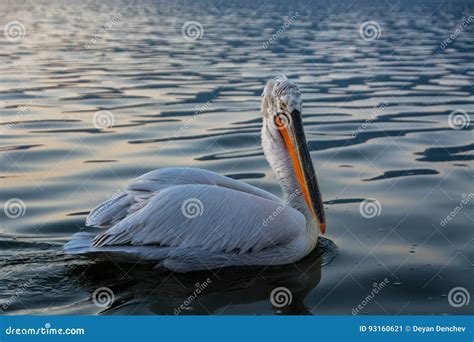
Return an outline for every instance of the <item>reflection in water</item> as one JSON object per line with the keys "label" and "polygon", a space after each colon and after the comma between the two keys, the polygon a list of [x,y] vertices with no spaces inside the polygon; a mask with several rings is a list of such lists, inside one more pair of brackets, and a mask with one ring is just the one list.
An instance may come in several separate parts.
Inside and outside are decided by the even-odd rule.
{"label": "reflection in water", "polygon": [[[20,298],[9,304],[5,314],[94,314],[171,313],[193,291],[194,285],[208,277],[214,282],[181,314],[233,313],[270,314],[279,313],[350,314],[371,291],[372,284],[388,278],[389,283],[360,314],[473,314],[472,305],[454,309],[446,300],[450,289],[463,286],[473,294],[472,269],[473,252],[471,202],[455,210],[472,189],[474,81],[474,24],[467,25],[446,47],[441,45],[467,16],[474,13],[473,0],[440,1],[404,0],[394,2],[312,1],[187,1],[180,2],[137,0],[130,7],[127,0],[82,1],[73,5],[66,0],[42,1],[0,1],[0,25],[19,19],[27,30],[22,40],[12,43],[0,35],[0,204],[17,197],[24,203],[24,215],[11,219],[0,208],[0,306],[7,302],[22,288]],[[282,72],[300,85],[304,98],[303,121],[326,207],[328,237],[338,245],[338,256],[328,265],[318,268],[317,253],[293,266],[264,270],[229,269],[210,274],[181,275],[163,274],[144,265],[101,263],[62,254],[62,246],[75,233],[84,230],[84,220],[90,209],[123,188],[128,180],[156,168],[190,166],[232,176],[280,196],[281,192],[260,149],[260,95],[266,80]],[[294,293],[291,308],[271,308],[268,295],[275,286],[288,287]],[[116,300],[110,309],[96,307],[90,297],[99,286],[112,287]],[[201,40],[186,41],[180,33],[184,22],[192,20],[200,22],[205,30]],[[381,27],[380,37],[371,41],[361,39],[358,28],[365,21],[376,21]],[[366,198],[377,200],[381,209],[372,219],[362,216],[359,209]],[[97,125],[93,117],[100,110],[112,112],[113,125]],[[268,40],[296,11],[299,15],[277,40]],[[92,39],[118,12],[122,15],[98,39]],[[439,223],[454,209],[457,214],[445,225]],[[299,271],[310,268],[306,279]],[[455,112],[462,122],[450,119]],[[331,250],[322,248],[323,258]]]}
{"label": "reflection in water", "polygon": [[[153,270],[151,266],[139,265],[133,267],[124,277],[122,268],[128,269],[126,265],[115,264],[110,262],[98,262],[94,264],[71,268],[72,278],[79,277],[82,286],[91,289],[91,297],[96,287],[103,286],[111,289],[115,297],[113,304],[102,312],[109,314],[124,314],[128,313],[139,314],[218,314],[253,313],[251,309],[229,310],[230,306],[237,307],[254,303],[261,303],[262,309],[268,313],[272,310],[277,314],[311,314],[311,308],[306,307],[304,300],[308,294],[320,281],[322,264],[330,262],[337,252],[337,248],[330,240],[321,239],[318,247],[304,259],[293,265],[265,267],[226,268],[211,272],[195,272],[187,274],[176,274],[159,270]],[[271,291],[279,287],[284,287],[290,291],[292,299],[290,304],[281,308],[272,306],[270,299]],[[187,304],[184,309],[179,306]],[[197,297],[196,289],[200,289]],[[203,288],[200,284],[207,284]]]}

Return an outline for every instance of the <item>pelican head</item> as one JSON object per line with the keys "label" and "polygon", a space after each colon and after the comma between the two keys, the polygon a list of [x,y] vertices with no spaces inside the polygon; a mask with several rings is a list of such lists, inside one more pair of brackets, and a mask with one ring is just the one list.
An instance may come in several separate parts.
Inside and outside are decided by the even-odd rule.
{"label": "pelican head", "polygon": [[317,224],[320,230],[324,235],[326,224],[324,209],[322,198],[305,136],[302,120],[302,103],[301,94],[298,87],[295,83],[288,80],[284,75],[268,82],[263,91],[261,109],[263,114],[262,143],[265,154],[277,178],[284,188],[283,190],[288,194],[291,190],[283,185],[295,183],[289,187],[297,187],[303,197],[308,210],[312,218]]}

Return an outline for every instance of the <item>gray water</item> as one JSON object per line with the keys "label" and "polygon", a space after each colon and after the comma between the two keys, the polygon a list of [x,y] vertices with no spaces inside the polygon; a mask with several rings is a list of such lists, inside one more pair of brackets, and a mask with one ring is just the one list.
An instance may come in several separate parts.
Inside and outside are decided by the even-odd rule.
{"label": "gray water", "polygon": [[[473,314],[473,305],[451,306],[449,291],[458,286],[474,296],[472,183],[473,138],[471,121],[474,108],[474,22],[467,22],[474,13],[473,1],[238,1],[167,2],[147,1],[21,1],[0,2],[0,25],[20,20],[20,37],[0,35],[0,184],[1,202],[4,210],[0,210],[0,307],[4,314],[174,314],[184,302],[184,314]],[[154,270],[151,266],[93,260],[63,254],[62,247],[76,231],[100,231],[83,226],[89,209],[124,189],[129,179],[159,167],[198,167],[225,174],[282,195],[260,148],[260,95],[266,80],[282,72],[299,84],[304,98],[304,123],[326,206],[327,232],[316,250],[301,262],[283,267],[225,269],[181,275]],[[277,287],[285,287],[292,292],[292,303],[280,309],[271,305],[270,292]],[[94,304],[94,290],[107,287],[115,297],[105,308]],[[195,41],[182,34],[183,24],[195,20],[203,26]],[[375,37],[358,33],[362,22],[375,21]],[[194,300],[188,299],[205,282],[209,283]]]}

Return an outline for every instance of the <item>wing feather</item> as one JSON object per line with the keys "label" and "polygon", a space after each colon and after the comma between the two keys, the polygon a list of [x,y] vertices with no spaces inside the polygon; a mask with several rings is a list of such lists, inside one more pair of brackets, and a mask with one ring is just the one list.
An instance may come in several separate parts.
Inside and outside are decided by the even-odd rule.
{"label": "wing feather", "polygon": [[253,194],[257,196],[279,202],[279,198],[270,193],[251,185],[218,174],[210,171],[196,168],[164,168],[149,172],[143,175],[131,180],[125,191],[114,197],[107,200],[92,210],[86,220],[86,225],[109,228],[114,225],[129,215],[143,208],[156,193],[167,188],[179,185],[194,184],[199,184],[216,185]]}

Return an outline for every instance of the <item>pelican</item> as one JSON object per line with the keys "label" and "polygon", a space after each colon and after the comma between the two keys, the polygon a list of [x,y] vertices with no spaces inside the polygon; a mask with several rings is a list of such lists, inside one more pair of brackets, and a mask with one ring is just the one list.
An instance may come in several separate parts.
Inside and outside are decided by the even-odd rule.
{"label": "pelican", "polygon": [[263,90],[261,108],[263,119],[261,134],[262,147],[266,158],[283,191],[284,199],[249,184],[205,170],[196,168],[165,168],[152,171],[132,180],[123,193],[102,203],[90,212],[86,220],[86,226],[108,228],[98,235],[83,232],[75,234],[64,248],[66,253],[93,255],[100,254],[144,262],[154,262],[157,267],[180,273],[234,266],[282,265],[296,262],[306,256],[315,248],[319,234],[324,234],[326,225],[323,201],[305,137],[302,120],[302,99],[298,86],[283,75],[268,82]]}

